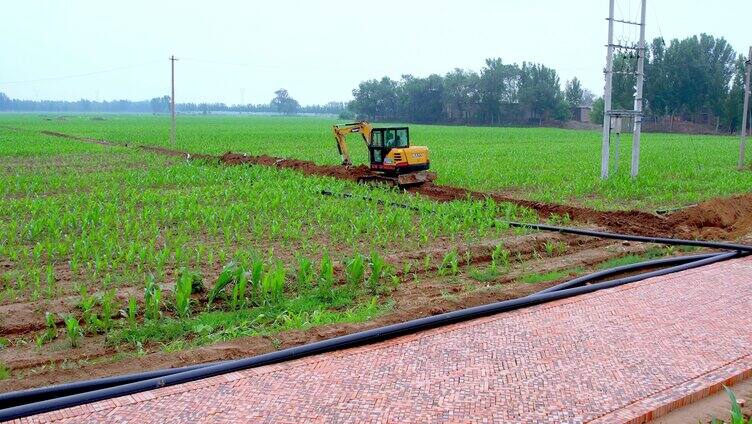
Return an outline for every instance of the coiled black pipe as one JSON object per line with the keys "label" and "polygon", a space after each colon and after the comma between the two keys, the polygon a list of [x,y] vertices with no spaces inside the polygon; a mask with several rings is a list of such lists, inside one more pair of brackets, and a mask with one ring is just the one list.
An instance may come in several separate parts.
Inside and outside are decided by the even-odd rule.
{"label": "coiled black pipe", "polygon": [[[537,293],[526,297],[489,304],[409,321],[338,337],[331,339],[244,359],[223,362],[177,373],[102,389],[17,406],[0,410],[0,421],[14,419],[74,406],[192,381],[246,369],[290,360],[331,351],[380,341],[415,332],[450,324],[588,293],[629,283],[642,279],[638,275],[590,285],[563,289],[546,293]],[[728,252],[672,267],[674,272],[705,265],[745,255],[739,252]]]}

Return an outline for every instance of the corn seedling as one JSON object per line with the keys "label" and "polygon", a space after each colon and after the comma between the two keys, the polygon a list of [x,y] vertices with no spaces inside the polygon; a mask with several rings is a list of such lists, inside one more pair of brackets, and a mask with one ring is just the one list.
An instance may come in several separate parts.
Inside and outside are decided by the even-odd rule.
{"label": "corn seedling", "polygon": [[333,297],[334,275],[333,263],[328,253],[324,253],[320,266],[320,270],[318,280],[318,284],[319,296],[325,299],[330,299]]}
{"label": "corn seedling", "polygon": [[138,305],[137,301],[135,297],[131,296],[128,301],[128,305],[127,318],[129,326],[135,327],[138,310]]}
{"label": "corn seedling", "polygon": [[175,288],[175,310],[179,317],[184,318],[190,317],[191,301],[191,295],[193,290],[194,274],[184,269],[182,269],[179,274]]}
{"label": "corn seedling", "polygon": [[299,255],[297,259],[298,264],[296,274],[296,281],[299,291],[304,292],[310,289],[312,282],[314,278],[312,261],[305,257],[306,256]]}
{"label": "corn seedling", "polygon": [[88,294],[87,289],[85,285],[81,285],[79,293],[80,293],[80,297],[79,306],[82,311],[83,315],[84,322],[88,329],[92,331],[96,329],[99,325],[99,321],[97,316],[93,309],[97,299],[93,296]]}
{"label": "corn seedling", "polygon": [[214,301],[224,292],[225,288],[235,280],[240,269],[235,262],[230,262],[223,267],[223,269],[213,287],[209,292],[207,305],[207,309],[209,309]]}
{"label": "corn seedling", "polygon": [[369,292],[373,295],[377,294],[380,288],[380,283],[387,270],[387,265],[384,259],[379,255],[377,251],[372,251],[370,257],[370,274],[368,278],[367,284]]}
{"label": "corn seedling", "polygon": [[457,275],[459,271],[459,262],[458,256],[456,250],[453,249],[446,254],[443,258],[441,263],[438,269],[438,274],[442,276],[447,275]]}
{"label": "corn seedling", "polygon": [[546,241],[544,245],[544,249],[546,253],[546,255],[550,257],[554,256],[555,246],[553,242],[549,240],[550,241]]}
{"label": "corn seedling", "polygon": [[148,319],[158,319],[161,314],[160,309],[162,289],[156,282],[154,275],[148,275],[144,295],[144,301],[145,317]]}
{"label": "corn seedling", "polygon": [[37,346],[40,347],[44,344],[53,340],[57,335],[57,329],[55,315],[49,312],[45,312],[45,331],[42,335],[38,336],[35,340]]}
{"label": "corn seedling", "polygon": [[231,309],[236,310],[244,308],[246,304],[246,291],[248,280],[247,273],[241,270],[237,273],[235,283],[232,290],[231,301]]}
{"label": "corn seedling", "polygon": [[112,327],[112,316],[117,307],[115,295],[116,295],[115,289],[111,289],[106,291],[105,291],[100,300],[101,310],[102,316],[101,323],[101,327],[105,332],[109,331]]}
{"label": "corn seedling", "polygon": [[71,347],[74,348],[78,346],[83,333],[79,323],[78,319],[72,315],[68,315],[64,320],[66,327],[66,333]]}
{"label": "corn seedling", "polygon": [[261,288],[266,300],[270,302],[278,302],[282,300],[284,295],[284,286],[286,275],[286,270],[282,264],[277,264],[265,272],[262,281]]}
{"label": "corn seedling", "polygon": [[357,290],[360,286],[364,278],[365,270],[365,263],[364,259],[362,255],[356,254],[355,257],[348,261],[345,270],[346,276],[346,280],[348,284],[352,290]]}

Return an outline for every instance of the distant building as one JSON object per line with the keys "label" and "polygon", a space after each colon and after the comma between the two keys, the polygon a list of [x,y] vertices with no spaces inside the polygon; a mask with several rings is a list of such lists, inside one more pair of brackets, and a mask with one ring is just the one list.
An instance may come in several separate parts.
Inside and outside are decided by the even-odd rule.
{"label": "distant building", "polygon": [[587,106],[578,106],[571,109],[572,115],[572,120],[585,123],[590,123],[590,113],[593,107]]}

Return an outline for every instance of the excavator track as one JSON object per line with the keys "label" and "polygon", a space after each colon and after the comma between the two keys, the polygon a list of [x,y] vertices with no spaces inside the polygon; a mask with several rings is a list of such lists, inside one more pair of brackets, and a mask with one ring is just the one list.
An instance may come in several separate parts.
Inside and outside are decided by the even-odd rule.
{"label": "excavator track", "polygon": [[368,175],[362,176],[358,178],[358,183],[379,185],[381,184],[398,187],[405,187],[419,185],[436,180],[436,172],[421,171],[410,173],[394,175],[387,175],[375,173]]}

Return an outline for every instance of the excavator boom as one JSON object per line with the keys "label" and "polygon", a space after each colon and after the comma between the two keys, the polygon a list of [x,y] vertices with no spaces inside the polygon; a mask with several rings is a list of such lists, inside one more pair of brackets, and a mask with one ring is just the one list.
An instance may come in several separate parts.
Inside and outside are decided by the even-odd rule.
{"label": "excavator boom", "polygon": [[351,166],[352,162],[350,157],[348,148],[346,142],[346,135],[353,133],[360,133],[366,145],[369,146],[371,138],[372,126],[369,122],[365,121],[338,125],[333,125],[333,131],[337,144],[338,150],[342,160],[342,164],[346,166]]}

